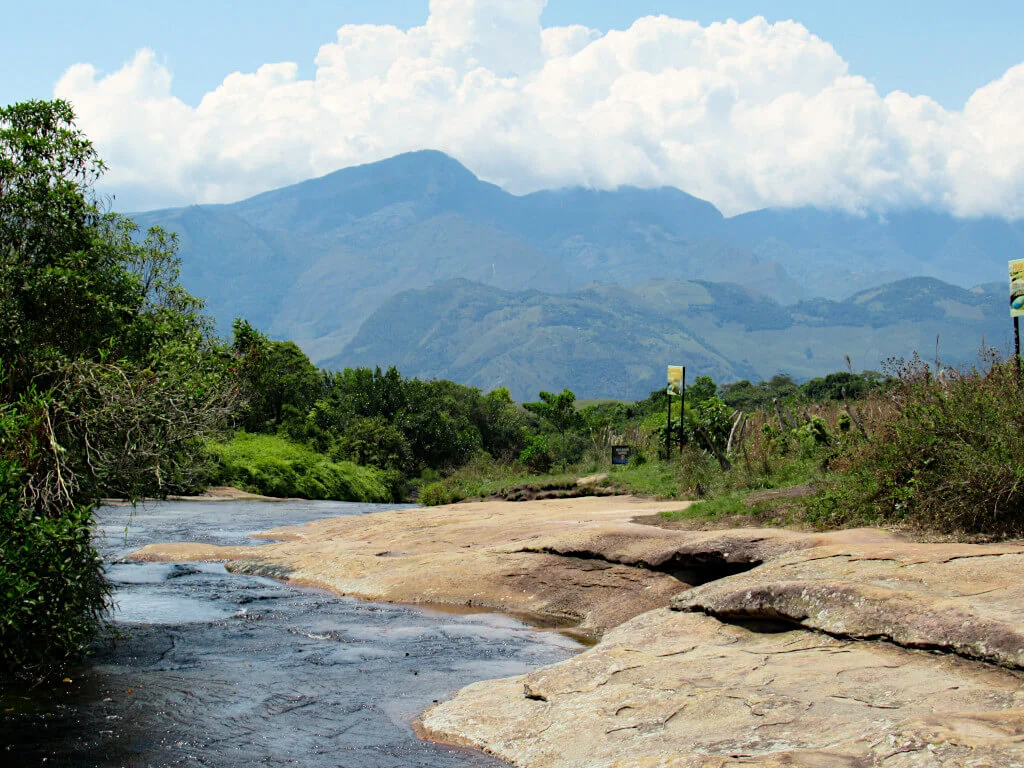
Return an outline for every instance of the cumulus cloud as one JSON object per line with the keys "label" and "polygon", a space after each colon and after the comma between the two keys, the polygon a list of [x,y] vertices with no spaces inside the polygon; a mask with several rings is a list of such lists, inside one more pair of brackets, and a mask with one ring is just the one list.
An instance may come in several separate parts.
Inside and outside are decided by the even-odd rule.
{"label": "cumulus cloud", "polygon": [[431,0],[428,23],[405,31],[391,26],[346,25],[317,53],[314,79],[300,79],[294,63],[269,63],[250,73],[231,73],[194,108],[174,96],[172,77],[153,51],[141,50],[121,70],[105,76],[86,63],[70,67],[57,84],[54,95],[72,100],[83,126],[111,167],[106,187],[152,203],[221,202],[413,149],[432,148],[450,153],[479,175],[514,192],[580,184],[600,188],[672,185],[711,201],[730,214],[762,207],[811,205],[855,211],[881,211],[924,205],[963,215],[1024,216],[1024,63],[977,91],[960,111],[946,110],[930,98],[897,92],[884,95],[850,69],[832,46],[795,21],[770,24],[762,18],[707,25],[663,16],[638,19],[629,29],[600,32],[581,26],[542,28],[540,19],[546,0]]}

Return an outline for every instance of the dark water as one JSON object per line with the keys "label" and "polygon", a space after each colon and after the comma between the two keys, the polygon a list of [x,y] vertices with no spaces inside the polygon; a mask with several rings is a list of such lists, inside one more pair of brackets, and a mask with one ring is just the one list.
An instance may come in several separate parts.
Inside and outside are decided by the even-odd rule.
{"label": "dark water", "polygon": [[230,574],[219,564],[123,563],[124,555],[150,542],[187,540],[250,545],[249,532],[331,516],[371,513],[388,507],[320,502],[280,503],[236,502],[204,503],[167,502],[136,509],[126,532],[130,508],[101,509],[100,532],[118,603],[116,626],[125,636],[117,645],[100,649],[89,666],[72,675],[72,681],[29,693],[8,691],[0,700],[0,766],[327,766],[349,768],[496,766],[504,764],[482,755],[417,741],[409,722],[426,707],[470,682],[512,675],[569,657],[580,649],[573,640],[496,615],[447,615],[413,608],[340,598],[321,591],[295,588],[268,579]]}

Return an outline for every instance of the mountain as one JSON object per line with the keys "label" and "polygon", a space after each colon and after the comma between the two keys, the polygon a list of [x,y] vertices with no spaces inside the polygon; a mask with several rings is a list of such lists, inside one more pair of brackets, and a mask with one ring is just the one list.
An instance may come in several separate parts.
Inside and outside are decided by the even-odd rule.
{"label": "mountain", "polygon": [[508,291],[460,279],[399,293],[374,312],[341,354],[324,362],[330,367],[395,365],[407,375],[449,378],[487,390],[506,385],[517,399],[535,398],[538,390],[569,387],[582,397],[640,398],[663,385],[666,363],[686,364],[689,376],[710,375],[718,382],[766,379],[781,371],[802,379],[846,368],[848,356],[854,369],[878,369],[887,358],[920,352],[924,358],[934,358],[937,338],[939,358],[946,366],[975,363],[982,342],[1004,348],[1010,337],[1003,284],[992,284],[968,290],[930,278],[911,278],[860,292],[843,301],[817,299],[786,306],[734,284],[656,280],[628,288],[598,283],[568,294]]}
{"label": "mountain", "polygon": [[855,292],[915,275],[928,275],[966,286],[1003,278],[1006,259],[1024,255],[1024,224],[989,219],[961,220],[929,211],[904,212],[881,218],[807,209],[758,211],[727,219],[712,205],[674,188],[599,190],[575,188],[516,196],[481,180],[455,160],[439,152],[422,151],[347,169],[227,205],[205,205],[135,214],[140,226],[161,225],[180,234],[183,284],[206,299],[223,332],[240,315],[277,337],[294,339],[318,362],[334,359],[355,337],[363,322],[395,294],[458,278],[508,291],[539,290],[547,294],[570,294],[593,282],[615,283],[627,288],[654,280],[739,284],[751,294],[788,306],[816,296],[839,300]]}
{"label": "mountain", "polygon": [[447,378],[488,390],[505,385],[517,398],[534,397],[539,390],[570,388],[579,393],[625,398],[654,389],[664,374],[664,361],[683,357],[723,381],[755,375],[750,366],[734,364],[707,343],[662,314],[647,307],[641,297],[617,286],[592,286],[571,294],[555,295],[537,291],[511,292],[463,280],[455,280],[401,293],[384,303],[366,322],[342,354],[325,362],[325,366],[395,365],[406,374],[430,378]]}

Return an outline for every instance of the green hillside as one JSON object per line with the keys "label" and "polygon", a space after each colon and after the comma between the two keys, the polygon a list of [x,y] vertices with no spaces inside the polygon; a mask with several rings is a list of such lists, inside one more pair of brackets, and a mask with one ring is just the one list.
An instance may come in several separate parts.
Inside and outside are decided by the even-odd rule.
{"label": "green hillside", "polygon": [[534,397],[539,389],[571,388],[582,397],[638,398],[662,386],[666,363],[685,363],[691,377],[707,374],[720,381],[767,379],[782,371],[802,380],[847,367],[847,355],[855,369],[878,369],[889,356],[909,356],[915,351],[933,358],[938,335],[940,360],[951,365],[974,362],[981,344],[1006,345],[1009,327],[1000,283],[967,290],[930,278],[912,278],[861,292],[842,302],[818,299],[785,306],[735,285],[701,282],[649,281],[629,289],[599,283],[569,294],[506,291],[461,279],[401,293],[388,301],[369,318],[342,354],[326,361],[326,366],[395,365],[412,376],[449,378],[487,390],[504,385],[519,399]]}

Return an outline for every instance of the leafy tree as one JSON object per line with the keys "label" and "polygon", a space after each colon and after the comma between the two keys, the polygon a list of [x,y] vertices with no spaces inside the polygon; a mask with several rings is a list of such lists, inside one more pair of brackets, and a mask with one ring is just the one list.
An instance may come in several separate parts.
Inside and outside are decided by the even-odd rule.
{"label": "leafy tree", "polygon": [[750,411],[768,407],[776,399],[780,400],[794,396],[800,392],[800,388],[788,374],[777,374],[767,381],[763,381],[754,385],[746,379],[723,387],[721,397],[729,406],[746,411]]}
{"label": "leafy tree", "polygon": [[543,391],[539,393],[540,401],[524,404],[524,408],[538,417],[545,424],[560,435],[560,457],[562,462],[578,457],[582,446],[578,445],[571,446],[577,450],[572,450],[567,439],[567,433],[583,425],[583,418],[575,407],[575,394],[568,389],[564,389],[560,394],[555,394]]}
{"label": "leafy tree", "polygon": [[575,394],[568,389],[564,389],[560,394],[553,394],[542,390],[539,394],[540,400],[536,402],[524,403],[524,409],[537,415],[542,421],[546,423],[564,439],[567,431],[581,424],[582,419],[575,406]]}
{"label": "leafy tree", "polygon": [[175,237],[154,228],[144,235],[129,219],[102,211],[91,188],[104,168],[89,140],[74,126],[72,108],[65,102],[32,101],[0,109],[0,466],[0,584],[6,595],[17,595],[0,609],[0,674],[44,672],[82,650],[99,624],[106,590],[97,555],[91,544],[92,506],[101,495],[155,495],[193,487],[204,442],[224,424],[236,400],[225,371],[229,357],[217,342],[200,303],[179,287]]}
{"label": "leafy tree", "polygon": [[479,429],[472,419],[473,408],[479,395],[478,391],[449,381],[439,380],[427,382],[412,378],[407,385],[407,406],[397,421],[410,444],[416,469],[430,468],[452,470],[464,464],[483,446]]}
{"label": "leafy tree", "polygon": [[824,377],[812,379],[803,384],[800,389],[807,398],[815,401],[838,400],[848,399],[852,400],[862,398],[871,390],[880,386],[885,377],[876,372],[868,371],[858,374],[846,371],[842,371],[829,374]]}
{"label": "leafy tree", "polygon": [[513,401],[508,388],[497,388],[480,399],[477,414],[477,422],[483,449],[499,460],[511,461],[525,446],[525,421],[523,411]]}
{"label": "leafy tree", "polygon": [[696,405],[716,396],[718,390],[717,386],[710,376],[698,376],[693,384],[687,389],[686,398],[689,403]]}
{"label": "leafy tree", "polygon": [[248,433],[271,433],[280,428],[297,436],[301,433],[305,417],[326,388],[324,377],[297,345],[292,342],[271,341],[245,321],[238,318],[233,325],[234,335],[233,349],[238,360],[239,381],[246,395],[246,404],[238,416],[239,425]]}
{"label": "leafy tree", "polygon": [[412,454],[409,444],[401,431],[381,416],[360,417],[349,424],[344,433],[339,436],[332,451],[332,455],[340,459],[346,459],[364,466],[372,466],[387,470],[405,470],[410,466]]}

